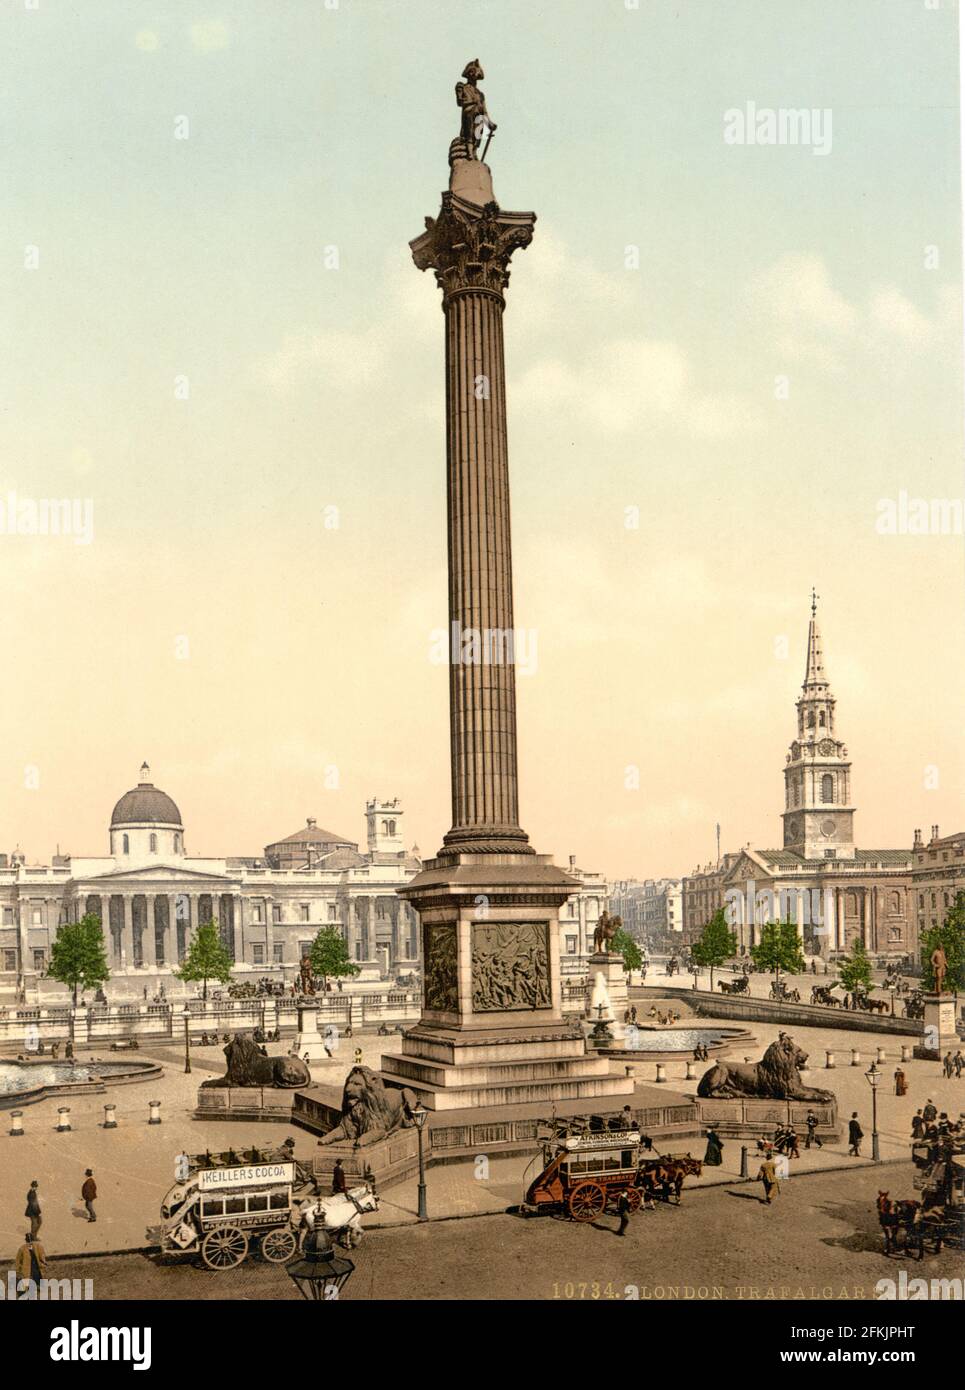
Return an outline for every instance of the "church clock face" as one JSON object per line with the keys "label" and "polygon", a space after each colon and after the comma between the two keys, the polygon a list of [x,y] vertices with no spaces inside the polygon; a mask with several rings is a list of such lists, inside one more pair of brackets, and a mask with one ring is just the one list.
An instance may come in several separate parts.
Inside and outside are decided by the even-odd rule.
{"label": "church clock face", "polygon": [[834,745],[831,740],[825,739],[819,745],[819,751],[821,755],[826,756],[832,755],[834,751]]}
{"label": "church clock face", "polygon": [[835,834],[836,826],[835,821],[831,819],[826,819],[821,822],[821,833],[826,837],[830,838]]}
{"label": "church clock face", "polygon": [[788,821],[787,826],[789,839],[794,841],[799,839],[801,834],[801,821],[797,816]]}

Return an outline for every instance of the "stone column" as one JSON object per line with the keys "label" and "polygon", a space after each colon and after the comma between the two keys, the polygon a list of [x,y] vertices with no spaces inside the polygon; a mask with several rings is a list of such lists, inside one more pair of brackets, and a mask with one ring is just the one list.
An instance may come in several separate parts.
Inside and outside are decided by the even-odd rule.
{"label": "stone column", "polygon": [[869,887],[865,886],[862,893],[863,939],[866,950],[870,952],[877,949],[877,944],[874,939],[871,909],[871,891]]}
{"label": "stone column", "polygon": [[156,893],[145,893],[145,923],[142,938],[142,964],[151,971],[156,971],[157,967],[156,952]]}
{"label": "stone column", "polygon": [[500,212],[493,200],[485,207],[448,192],[437,220],[427,219],[428,230],[410,244],[417,268],[432,268],[441,287],[446,324],[447,442],[450,657],[450,731],[453,823],[441,851],[529,852],[528,838],[518,824],[513,592],[512,583],[504,354],[502,316],[511,254],[531,241],[535,214]]}
{"label": "stone column", "polygon": [[130,972],[134,967],[133,911],[133,894],[124,892],[122,899],[123,903],[123,922],[121,940],[122,967]]}
{"label": "stone column", "polygon": [[164,957],[166,966],[172,970],[179,964],[178,949],[177,918],[177,895],[170,892],[167,896],[167,928],[164,946]]}
{"label": "stone column", "polygon": [[265,932],[266,954],[266,964],[270,969],[274,963],[273,900],[270,896],[264,899],[265,907]]}
{"label": "stone column", "polygon": [[233,933],[234,955],[236,963],[243,963],[245,958],[244,951],[242,908],[242,896],[236,893],[231,895],[231,906]]}

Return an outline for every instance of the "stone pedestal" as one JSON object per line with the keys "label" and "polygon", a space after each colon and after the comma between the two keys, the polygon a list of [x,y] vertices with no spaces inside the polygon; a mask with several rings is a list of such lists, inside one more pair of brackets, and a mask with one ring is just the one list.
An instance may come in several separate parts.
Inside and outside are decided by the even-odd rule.
{"label": "stone pedestal", "polygon": [[325,1043],[318,1030],[318,1008],[315,1003],[304,1001],[298,1004],[298,1031],[292,1050],[301,1058],[310,1062],[328,1060],[330,1054],[325,1051]]}
{"label": "stone pedestal", "polygon": [[922,1042],[914,1047],[914,1056],[919,1059],[941,1060],[950,1049],[954,1053],[961,1045],[956,1029],[956,996],[945,994],[924,994],[924,1028]]}
{"label": "stone pedestal", "polygon": [[605,1045],[619,1047],[625,1046],[626,1026],[624,1018],[628,1005],[628,982],[621,955],[613,953],[595,953],[589,957],[587,1022],[593,1030],[601,1021],[606,1023],[610,1041]]}

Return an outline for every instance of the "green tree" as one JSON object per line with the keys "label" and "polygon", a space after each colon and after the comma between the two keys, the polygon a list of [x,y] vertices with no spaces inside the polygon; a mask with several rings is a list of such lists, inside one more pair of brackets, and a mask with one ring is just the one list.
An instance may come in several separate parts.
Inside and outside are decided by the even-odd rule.
{"label": "green tree", "polygon": [[349,959],[347,943],[339,928],[334,926],[320,928],[310,950],[310,962],[315,975],[325,981],[330,977],[352,977],[360,973],[360,968]]}
{"label": "green tree", "polygon": [[803,972],[805,966],[797,925],[791,921],[765,923],[761,929],[761,942],[749,950],[757,969],[775,972],[775,984],[779,982],[780,972],[793,973]]}
{"label": "green tree", "polygon": [[736,954],[737,945],[736,936],[727,923],[725,908],[719,908],[708,923],[703,927],[700,938],[691,945],[691,958],[696,965],[710,968],[710,990],[714,987],[713,973],[715,969]]}
{"label": "green tree", "polygon": [[88,912],[79,923],[65,924],[59,927],[52,947],[47,976],[66,984],[72,989],[73,1003],[76,1007],[78,989],[95,988],[110,978],[100,917]]}
{"label": "green tree", "polygon": [[203,981],[203,999],[207,1001],[207,987],[209,979],[225,983],[230,980],[233,963],[232,958],[220,939],[219,927],[212,921],[200,925],[188,948],[184,962],[174,973],[177,978],[187,982]]}
{"label": "green tree", "polygon": [[866,993],[872,988],[872,967],[863,942],[858,938],[854,943],[851,953],[839,961],[837,967],[839,979],[843,988],[852,993]]}
{"label": "green tree", "polygon": [[624,972],[629,973],[642,967],[643,958],[636,940],[629,933],[619,928],[612,938],[611,945],[614,952],[622,955]]}
{"label": "green tree", "polygon": [[965,992],[965,892],[959,892],[953,905],[949,908],[943,923],[924,932],[920,940],[922,971],[922,987],[927,991],[934,991],[935,985],[934,969],[931,963],[931,955],[940,945],[943,949],[947,960],[947,973],[944,986],[946,992]]}

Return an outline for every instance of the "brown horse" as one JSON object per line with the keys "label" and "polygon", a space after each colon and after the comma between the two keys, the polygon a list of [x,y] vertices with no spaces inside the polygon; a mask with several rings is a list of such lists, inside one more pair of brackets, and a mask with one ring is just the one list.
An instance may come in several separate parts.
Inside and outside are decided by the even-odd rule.
{"label": "brown horse", "polygon": [[693,1158],[689,1153],[684,1155],[666,1155],[646,1165],[641,1172],[641,1181],[651,1202],[659,1189],[664,1201],[669,1204],[672,1195],[676,1205],[680,1206],[683,1183],[686,1175],[700,1175],[702,1168],[702,1160]]}
{"label": "brown horse", "polygon": [[904,1247],[906,1251],[913,1248],[917,1250],[919,1262],[924,1258],[924,1235],[921,1218],[922,1214],[921,1202],[913,1199],[891,1200],[888,1192],[879,1190],[876,1202],[876,1208],[885,1243],[885,1254],[898,1253],[900,1249],[899,1236],[902,1231],[905,1236]]}

